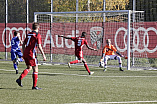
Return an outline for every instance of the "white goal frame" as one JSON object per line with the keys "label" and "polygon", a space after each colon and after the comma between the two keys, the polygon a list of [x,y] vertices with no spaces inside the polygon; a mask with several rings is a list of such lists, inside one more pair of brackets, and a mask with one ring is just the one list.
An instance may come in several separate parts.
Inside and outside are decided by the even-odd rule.
{"label": "white goal frame", "polygon": [[[130,63],[130,58],[131,60],[130,55],[130,51],[131,53],[130,46],[130,39],[131,25],[130,27],[131,23],[131,18],[135,18],[130,16],[136,16],[132,14],[135,14],[133,13],[139,12],[143,13],[143,11],[139,11],[125,10],[118,10],[116,11],[83,11],[69,12],[34,12],[34,21],[37,22],[38,22],[37,19],[37,15],[42,14],[52,15],[51,16],[51,23],[53,23],[53,15],[62,14],[76,14],[76,21],[77,23],[78,18],[77,20],[78,16],[77,18],[78,15],[77,14],[83,14],[98,13],[103,13],[104,15],[103,14],[104,18],[103,19],[105,19],[105,14],[108,13],[126,13],[128,14],[127,25],[127,58],[128,56],[127,63],[127,70],[130,70],[130,66],[131,68]],[[51,56],[50,60],[52,63],[52,55],[50,52]],[[132,23],[134,21],[133,19]],[[51,38],[51,33],[50,36]],[[104,21],[106,20],[102,20]]]}

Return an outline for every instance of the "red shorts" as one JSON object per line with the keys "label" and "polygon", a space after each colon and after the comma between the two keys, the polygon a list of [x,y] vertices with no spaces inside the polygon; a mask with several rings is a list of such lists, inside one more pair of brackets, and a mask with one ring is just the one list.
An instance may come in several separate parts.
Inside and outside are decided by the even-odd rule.
{"label": "red shorts", "polygon": [[27,56],[25,57],[24,55],[23,59],[24,58],[26,65],[35,66],[38,64],[37,59],[38,58],[32,58],[31,56]]}
{"label": "red shorts", "polygon": [[75,56],[77,56],[77,58],[82,59],[83,59],[83,51],[77,51],[79,52],[75,52]]}

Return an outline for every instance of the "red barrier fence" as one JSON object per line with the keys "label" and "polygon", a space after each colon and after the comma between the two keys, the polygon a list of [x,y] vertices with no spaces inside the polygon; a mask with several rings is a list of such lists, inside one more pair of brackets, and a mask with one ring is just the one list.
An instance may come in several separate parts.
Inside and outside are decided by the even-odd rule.
{"label": "red barrier fence", "polygon": [[[157,58],[157,22],[145,22],[144,25],[144,27],[139,27],[132,30],[137,33],[135,38],[136,40],[136,42],[132,44],[134,45],[134,50],[142,53],[143,52],[147,52],[147,56],[150,58]],[[28,24],[28,28],[26,28],[26,24],[24,23],[9,23],[7,24],[6,33],[5,32],[5,25],[4,23],[0,23],[0,52],[5,52],[5,45],[8,53],[9,52],[11,47],[11,38],[13,37],[13,33],[15,30],[19,30],[21,34],[21,39],[24,40],[26,33],[26,29],[28,34],[29,31],[31,31],[31,24]],[[118,51],[126,53],[127,51],[127,49],[125,45],[127,39],[123,39],[124,37],[125,31],[128,29],[124,26],[119,25],[119,27],[113,27],[115,28],[111,31],[108,30],[108,27],[105,27],[105,36],[104,41],[106,37],[107,38],[111,38],[112,40],[112,44],[114,44],[118,50]],[[56,35],[63,35],[63,34],[63,32],[53,33],[52,31],[53,36],[51,41],[52,41],[51,45],[52,49],[52,53],[64,53],[63,49],[67,51],[65,52],[68,54],[75,54],[70,50],[73,49],[74,49],[74,44],[70,41],[72,40],[67,40],[61,41],[63,40]],[[50,39],[45,37],[49,31],[48,29],[44,34],[40,34],[42,35],[42,41],[43,49],[45,49],[47,54],[48,53],[50,52],[50,50],[48,50],[50,44],[47,41]],[[86,32],[91,35],[92,29],[97,29],[98,34],[102,31],[100,27],[94,27],[89,24]],[[145,40],[141,42],[140,39],[138,41],[138,31],[143,31],[143,36],[144,34],[143,40]],[[92,40],[90,35],[88,35],[87,40],[88,41],[90,46],[93,45],[92,42],[94,39]],[[64,35],[68,35],[71,34],[71,36],[75,36],[72,31],[72,30],[76,29],[74,28],[71,30],[67,30],[69,31],[65,34]],[[84,30],[80,28],[82,27],[78,28],[79,34],[75,34],[78,35]],[[139,42],[141,44],[143,44],[143,48],[140,48]],[[122,39],[118,37],[121,36],[118,34],[123,34],[123,35]],[[89,51],[87,53],[86,50],[85,50],[84,54],[88,53],[89,56]],[[122,41],[120,45],[119,42],[119,41]],[[107,35],[112,35],[112,37],[111,37]],[[101,50],[97,51],[101,53]],[[53,31],[55,31],[54,28]],[[94,44],[99,44],[97,43],[96,43]],[[96,54],[94,55],[98,55],[98,54]],[[83,26],[82,28],[84,28]]]}

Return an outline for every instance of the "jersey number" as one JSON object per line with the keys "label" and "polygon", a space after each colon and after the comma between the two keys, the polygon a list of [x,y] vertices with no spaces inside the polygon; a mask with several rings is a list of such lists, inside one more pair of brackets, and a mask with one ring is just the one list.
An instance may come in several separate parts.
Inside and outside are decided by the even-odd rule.
{"label": "jersey number", "polygon": [[13,43],[10,45],[15,45],[15,41],[13,39],[11,43]]}
{"label": "jersey number", "polygon": [[28,46],[31,38],[31,36],[28,36],[28,37],[27,45],[25,46]]}
{"label": "jersey number", "polygon": [[77,46],[81,46],[82,40],[78,40]]}

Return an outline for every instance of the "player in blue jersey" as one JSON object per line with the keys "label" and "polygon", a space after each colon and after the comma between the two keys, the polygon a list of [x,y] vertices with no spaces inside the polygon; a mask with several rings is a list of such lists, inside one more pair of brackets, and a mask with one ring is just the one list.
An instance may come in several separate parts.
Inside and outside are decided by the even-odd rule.
{"label": "player in blue jersey", "polygon": [[[18,67],[18,62],[21,61],[23,61],[22,56],[23,58],[23,55],[21,51],[19,46],[21,42],[22,45],[22,42],[20,36],[20,32],[19,31],[15,31],[14,34],[14,36],[11,41],[11,59],[13,62],[14,69],[16,70],[16,74],[18,74],[18,69],[17,65]],[[19,58],[17,58],[18,55]]]}

